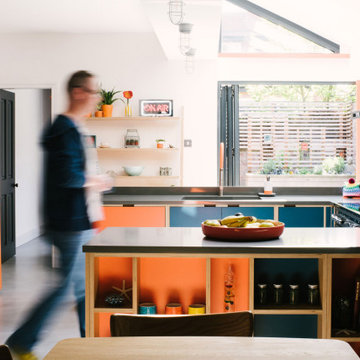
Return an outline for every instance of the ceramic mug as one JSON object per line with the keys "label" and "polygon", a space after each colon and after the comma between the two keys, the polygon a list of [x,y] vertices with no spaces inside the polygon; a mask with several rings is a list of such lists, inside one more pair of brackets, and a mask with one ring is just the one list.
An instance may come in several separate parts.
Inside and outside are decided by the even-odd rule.
{"label": "ceramic mug", "polygon": [[149,315],[156,314],[156,305],[153,303],[143,303],[139,305],[139,314],[145,315]]}
{"label": "ceramic mug", "polygon": [[165,312],[167,314],[171,314],[175,315],[182,314],[182,307],[180,303],[169,303],[166,305]]}
{"label": "ceramic mug", "polygon": [[205,305],[203,304],[191,304],[193,305],[189,305],[188,312],[190,314],[205,314]]}

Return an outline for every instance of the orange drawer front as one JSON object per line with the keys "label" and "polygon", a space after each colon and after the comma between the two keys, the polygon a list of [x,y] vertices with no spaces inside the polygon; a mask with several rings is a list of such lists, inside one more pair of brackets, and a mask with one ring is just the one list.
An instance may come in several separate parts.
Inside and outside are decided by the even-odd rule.
{"label": "orange drawer front", "polygon": [[148,207],[143,206],[135,207],[131,207],[105,206],[104,209],[105,219],[101,222],[100,227],[100,231],[108,227],[165,227],[166,222],[165,217],[165,207],[152,207],[154,206]]}

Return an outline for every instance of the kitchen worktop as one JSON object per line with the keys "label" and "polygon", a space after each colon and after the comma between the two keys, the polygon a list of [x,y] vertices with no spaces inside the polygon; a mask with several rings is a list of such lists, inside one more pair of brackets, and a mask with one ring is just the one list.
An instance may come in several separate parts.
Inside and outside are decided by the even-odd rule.
{"label": "kitchen worktop", "polygon": [[286,228],[278,240],[250,242],[228,242],[216,241],[205,238],[200,227],[194,228],[159,227],[149,228],[134,227],[130,228],[110,227],[97,235],[83,247],[83,252],[104,253],[174,253],[211,254],[272,253],[300,254],[335,253],[360,253],[360,228]]}
{"label": "kitchen worktop", "polygon": [[167,195],[136,195],[114,194],[109,194],[103,196],[103,201],[105,205],[129,205],[134,204],[151,205],[149,204],[158,205],[202,205],[213,204],[221,206],[222,204],[243,205],[275,205],[279,204],[296,205],[306,204],[309,205],[332,205],[342,201],[342,197],[339,195],[279,195],[272,197],[262,197],[259,199],[243,199],[239,200],[235,199],[203,200],[184,200],[182,199],[184,195],[175,195],[171,194]]}

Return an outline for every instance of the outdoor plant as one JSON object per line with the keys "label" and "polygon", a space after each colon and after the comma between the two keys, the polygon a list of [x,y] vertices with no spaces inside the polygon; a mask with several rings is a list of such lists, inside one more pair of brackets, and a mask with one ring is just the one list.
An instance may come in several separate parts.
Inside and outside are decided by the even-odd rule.
{"label": "outdoor plant", "polygon": [[323,161],[322,166],[324,172],[328,174],[340,174],[344,172],[345,166],[345,162],[343,158],[341,157],[335,157],[331,158],[327,158]]}
{"label": "outdoor plant", "polygon": [[284,169],[288,167],[284,165],[284,157],[283,153],[278,153],[273,159],[269,159],[263,164],[263,168],[261,169],[260,173],[265,174],[277,174],[279,175],[284,173]]}
{"label": "outdoor plant", "polygon": [[299,174],[301,175],[312,174],[313,172],[313,170],[308,168],[300,168],[298,171]]}

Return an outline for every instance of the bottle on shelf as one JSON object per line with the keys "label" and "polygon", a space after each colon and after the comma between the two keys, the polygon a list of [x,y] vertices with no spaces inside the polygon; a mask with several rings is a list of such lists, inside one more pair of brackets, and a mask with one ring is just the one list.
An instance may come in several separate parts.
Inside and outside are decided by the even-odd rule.
{"label": "bottle on shelf", "polygon": [[231,265],[230,264],[226,273],[225,272],[224,283],[225,289],[224,304],[224,308],[225,312],[231,312],[235,310],[235,303],[234,282],[234,273],[233,273]]}
{"label": "bottle on shelf", "polygon": [[269,195],[273,194],[273,189],[272,184],[271,182],[270,177],[268,174],[266,177],[266,181],[264,183],[264,193],[265,195]]}

